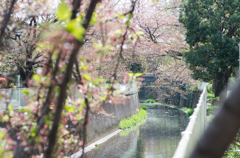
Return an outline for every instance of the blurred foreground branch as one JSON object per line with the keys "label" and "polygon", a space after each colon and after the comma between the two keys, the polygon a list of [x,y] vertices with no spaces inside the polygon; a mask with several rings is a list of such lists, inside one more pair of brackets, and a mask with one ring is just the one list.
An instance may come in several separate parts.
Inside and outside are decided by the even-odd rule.
{"label": "blurred foreground branch", "polygon": [[235,88],[224,102],[218,113],[216,115],[212,122],[211,122],[203,135],[197,144],[193,152],[190,157],[191,158],[218,158],[223,156],[225,151],[228,147],[236,135],[240,127],[240,99],[239,94],[240,96],[240,82],[238,82]]}

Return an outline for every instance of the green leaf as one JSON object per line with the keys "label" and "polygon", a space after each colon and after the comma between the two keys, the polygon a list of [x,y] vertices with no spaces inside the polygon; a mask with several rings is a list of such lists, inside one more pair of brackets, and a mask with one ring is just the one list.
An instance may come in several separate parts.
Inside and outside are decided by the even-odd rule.
{"label": "green leaf", "polygon": [[79,25],[82,23],[82,16],[81,15],[77,17],[76,20]]}
{"label": "green leaf", "polygon": [[144,74],[140,73],[136,73],[135,76],[138,77],[142,76]]}
{"label": "green leaf", "polygon": [[97,78],[92,81],[94,82],[106,82],[106,79],[102,78]]}
{"label": "green leaf", "polygon": [[39,82],[41,81],[40,75],[39,77],[37,74],[34,74],[33,77],[33,79]]}
{"label": "green leaf", "polygon": [[69,105],[66,106],[63,108],[69,112],[74,112],[74,107],[72,106],[67,106]]}
{"label": "green leaf", "polygon": [[91,79],[91,77],[89,75],[85,74],[83,75],[82,75],[85,79],[90,81]]}
{"label": "green leaf", "polygon": [[129,20],[130,19],[134,16],[133,15],[131,12],[128,16]]}
{"label": "green leaf", "polygon": [[82,119],[82,116],[78,114],[76,114],[77,119],[80,120]]}
{"label": "green leaf", "polygon": [[63,3],[59,4],[57,14],[56,15],[58,20],[61,21],[65,21],[69,19],[70,19],[71,15],[71,12],[68,7],[66,3],[65,2],[61,2]]}
{"label": "green leaf", "polygon": [[31,93],[26,89],[22,90],[22,92],[26,95],[27,95]]}
{"label": "green leaf", "polygon": [[88,98],[91,99],[92,99],[92,95],[88,94]]}
{"label": "green leaf", "polygon": [[133,77],[133,73],[128,73],[129,77]]}
{"label": "green leaf", "polygon": [[80,41],[84,40],[83,39],[83,35],[85,34],[85,30],[80,24],[78,19],[73,19],[75,20],[71,20],[69,23],[68,22],[66,27],[67,31],[68,31],[76,38]]}
{"label": "green leaf", "polygon": [[137,35],[141,35],[145,33],[142,31],[137,31],[136,33]]}
{"label": "green leaf", "polygon": [[36,137],[35,140],[36,142],[40,142],[40,138],[38,137]]}
{"label": "green leaf", "polygon": [[90,23],[90,26],[93,26],[96,22],[97,24],[97,16],[98,16],[96,12],[93,12]]}
{"label": "green leaf", "polygon": [[103,96],[99,99],[102,101],[105,101],[107,98],[107,96]]}
{"label": "green leaf", "polygon": [[6,132],[0,131],[0,139],[2,139],[4,137],[5,133]]}
{"label": "green leaf", "polygon": [[13,107],[10,103],[9,107],[9,111],[13,111]]}
{"label": "green leaf", "polygon": [[3,122],[5,122],[9,120],[9,116],[7,115],[5,115],[2,119]]}
{"label": "green leaf", "polygon": [[130,20],[127,20],[126,23],[129,28],[130,25]]}
{"label": "green leaf", "polygon": [[116,16],[119,18],[124,19],[125,17],[125,15],[120,14]]}

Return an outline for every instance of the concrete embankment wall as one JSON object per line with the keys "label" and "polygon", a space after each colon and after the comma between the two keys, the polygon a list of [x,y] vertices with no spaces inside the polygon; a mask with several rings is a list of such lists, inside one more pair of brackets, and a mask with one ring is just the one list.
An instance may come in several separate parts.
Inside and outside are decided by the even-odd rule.
{"label": "concrete embankment wall", "polygon": [[[135,114],[140,107],[139,102],[137,84],[135,83],[131,83],[133,84],[125,85],[116,85],[116,89],[118,89],[127,96],[127,98],[124,103],[125,104],[105,104],[104,103],[103,108],[107,114],[111,114],[112,115],[108,116],[104,114],[91,114],[90,112],[90,123],[87,127],[87,145],[88,145],[98,140],[119,129],[119,125],[120,121],[124,118],[127,118]],[[20,106],[26,106],[26,100],[24,100],[22,89],[18,88],[20,89],[8,89],[0,90],[0,92],[6,93],[13,94],[12,97],[10,104],[12,104],[14,108],[15,109],[16,109]],[[78,89],[71,88],[71,89],[78,98],[82,95],[78,93]],[[0,102],[0,110],[5,110],[5,106],[1,99]],[[0,123],[0,127],[4,127],[5,125],[4,123]]]}
{"label": "concrete embankment wall", "polygon": [[87,145],[88,145],[94,142],[119,129],[119,125],[120,121],[124,118],[127,118],[131,116],[136,113],[140,107],[139,102],[138,94],[137,92],[135,93],[125,95],[129,98],[126,99],[124,104],[112,104],[108,103],[103,105],[103,109],[107,112],[105,113],[111,114],[111,116],[108,116],[104,114],[91,114],[90,117],[90,123],[87,127]]}

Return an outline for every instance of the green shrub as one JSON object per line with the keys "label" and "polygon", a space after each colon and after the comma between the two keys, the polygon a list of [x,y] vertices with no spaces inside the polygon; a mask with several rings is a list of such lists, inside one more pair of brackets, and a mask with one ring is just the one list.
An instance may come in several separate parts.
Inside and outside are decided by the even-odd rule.
{"label": "green shrub", "polygon": [[219,101],[219,97],[215,97],[214,93],[210,92],[212,93],[207,93],[207,98],[209,103],[213,105],[218,101]]}
{"label": "green shrub", "polygon": [[125,119],[125,117],[122,121],[121,119],[119,127],[121,129],[126,129],[131,127],[135,125],[142,120],[146,118],[147,114],[147,112],[145,110],[141,109],[140,108],[140,112],[134,115],[128,119]]}
{"label": "green shrub", "polygon": [[207,86],[207,93],[208,91],[207,96],[208,102],[212,104],[213,106],[218,100],[219,102],[219,97],[215,97],[215,96],[212,90],[212,83],[209,83]]}
{"label": "green shrub", "polygon": [[153,99],[149,99],[148,98],[147,103],[154,103],[157,102]]}
{"label": "green shrub", "polygon": [[186,112],[188,116],[191,116],[193,114],[194,110],[195,109],[184,107],[182,108],[180,109],[182,109]]}
{"label": "green shrub", "polygon": [[211,105],[217,104],[215,103],[219,101],[219,97],[213,97],[215,98],[211,98],[208,100]]}
{"label": "green shrub", "polygon": [[212,115],[218,107],[214,105],[212,105],[207,108],[207,113],[208,115]]}
{"label": "green shrub", "polygon": [[215,98],[215,97],[214,93],[207,93],[207,98],[210,99]]}
{"label": "green shrub", "polygon": [[224,156],[223,158],[239,158],[240,156],[240,129],[232,142],[229,146],[227,150],[225,151]]}
{"label": "green shrub", "polygon": [[122,137],[126,136],[134,130],[135,130],[140,126],[146,123],[146,119],[142,121],[137,124],[137,125],[132,128],[130,128],[126,130],[120,131],[120,133],[119,133],[121,137]]}
{"label": "green shrub", "polygon": [[147,108],[147,106],[140,106],[141,109],[146,110]]}
{"label": "green shrub", "polygon": [[212,86],[212,84],[210,83],[208,83],[207,88],[207,92],[209,93],[213,93]]}

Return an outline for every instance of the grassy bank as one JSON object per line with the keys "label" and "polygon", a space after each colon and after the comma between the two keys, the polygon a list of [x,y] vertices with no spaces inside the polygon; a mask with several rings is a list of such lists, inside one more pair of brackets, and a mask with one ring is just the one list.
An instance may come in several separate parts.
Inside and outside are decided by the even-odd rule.
{"label": "grassy bank", "polygon": [[[152,105],[147,105],[153,107],[158,106],[155,104],[158,104],[166,106],[172,107],[183,110],[187,115],[188,117],[192,115],[194,111],[194,109],[185,107],[178,106],[170,104],[160,103],[162,102],[156,102],[156,101],[152,99],[147,99],[149,100],[140,100],[140,103],[157,103]],[[147,108],[147,106],[141,106],[141,108],[146,110]]]}
{"label": "grassy bank", "polygon": [[119,133],[121,137],[125,137],[126,136],[133,131],[137,129],[142,125],[146,123],[146,119],[142,120],[142,121],[138,123],[134,126],[133,127],[126,130],[124,130]]}
{"label": "grassy bank", "polygon": [[173,105],[165,104],[165,106],[173,107],[179,109],[183,110],[187,115],[188,117],[192,115],[194,111],[194,109],[190,108],[184,107]]}
{"label": "grassy bank", "polygon": [[147,113],[146,110],[140,109],[140,111],[136,114],[132,116],[128,119],[125,119],[124,117],[123,121],[122,119],[119,126],[120,129],[126,129],[136,125],[137,123],[141,121],[147,117]]}
{"label": "grassy bank", "polygon": [[194,109],[190,108],[182,107],[178,107],[181,109],[188,115],[188,117],[192,115],[194,111]]}

